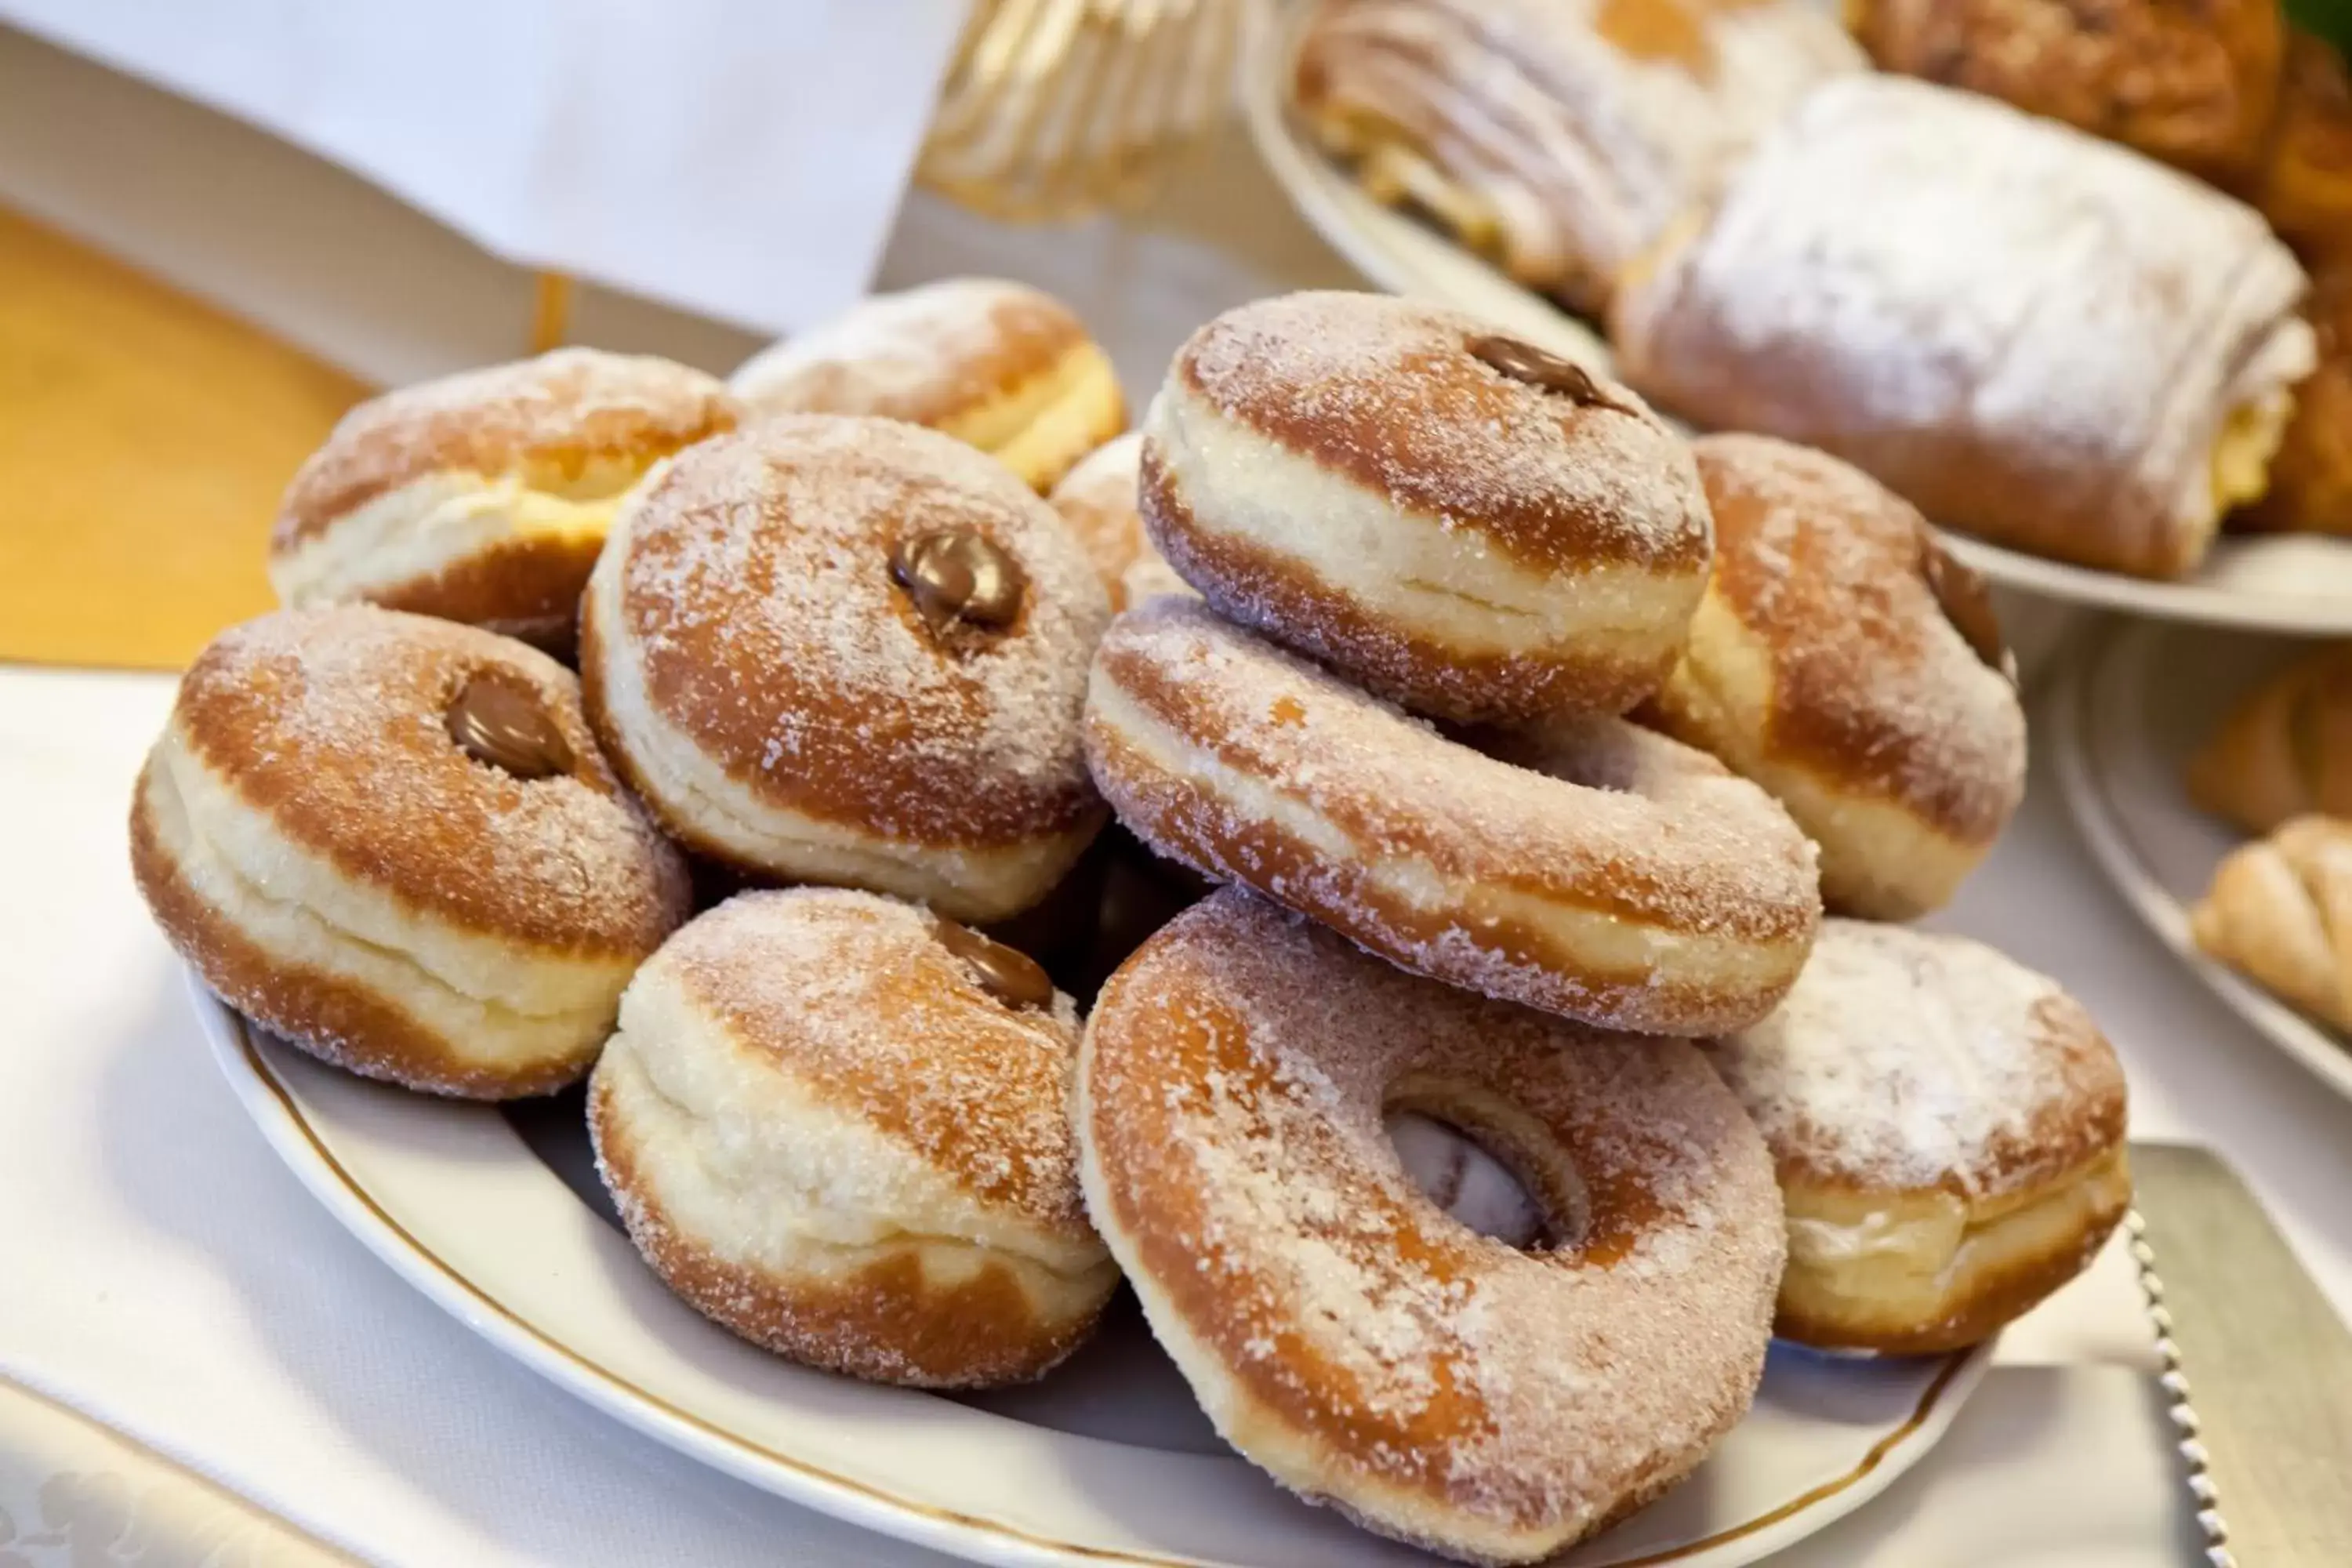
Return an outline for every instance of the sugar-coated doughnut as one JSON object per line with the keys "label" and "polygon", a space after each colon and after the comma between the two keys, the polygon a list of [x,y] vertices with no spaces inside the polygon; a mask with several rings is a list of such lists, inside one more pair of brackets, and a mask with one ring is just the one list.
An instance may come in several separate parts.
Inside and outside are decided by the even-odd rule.
{"label": "sugar-coated doughnut", "polygon": [[740,406],[716,378],[665,360],[569,347],[527,361],[488,367],[399,389],[349,412],[289,486],[272,536],[268,576],[281,602],[291,606],[357,599],[486,626],[555,648],[569,648],[579,598],[622,496],[667,457],[736,425]]}
{"label": "sugar-coated doughnut", "polygon": [[1082,459],[1053,488],[1048,499],[1083,542],[1109,594],[1114,612],[1164,593],[1190,594],[1190,588],[1177,576],[1150,543],[1141,520],[1137,490],[1141,435],[1133,431],[1111,440]]}
{"label": "sugar-coated doughnut", "polygon": [[1082,1211],[1068,1099],[1079,1037],[1076,1008],[1026,957],[913,906],[860,892],[812,889],[744,893],[695,919],[646,963],[623,997],[620,1024],[592,1079],[589,1117],[600,1170],[640,1252],[680,1297],[733,1331],[797,1361],[874,1381],[936,1387],[975,1387],[1037,1377],[1081,1342],[1119,1278]]}
{"label": "sugar-coated doughnut", "polygon": [[1943,906],[1991,847],[2023,796],[2027,728],[2010,656],[1980,578],[1945,552],[1916,510],[1859,470],[1828,455],[1766,437],[1704,437],[1694,445],[1717,527],[1714,571],[1681,658],[1651,708],[1662,729],[1718,757],[1775,795],[1820,847],[1823,897],[1832,908],[1868,918],[1902,921]]}
{"label": "sugar-coated doughnut", "polygon": [[1097,651],[1087,707],[1087,745],[1095,777],[1124,823],[1157,849],[1215,879],[1246,883],[1403,966],[1455,984],[1612,1027],[1669,1034],[1742,1027],[1773,1007],[1801,968],[1820,913],[1812,848],[1777,803],[1706,755],[1615,718],[1560,721],[1546,733],[1505,739],[1512,763],[1480,754],[1184,599],[1161,599],[1118,617]]}
{"label": "sugar-coated doughnut", "polygon": [[839,317],[761,352],[734,373],[730,385],[757,414],[813,413],[877,416],[929,426],[992,454],[1041,492],[1052,486],[1077,458],[1125,427],[1127,408],[1110,361],[1067,307],[1037,289],[997,279],[953,279],[866,300]]}
{"label": "sugar-coated doughnut", "polygon": [[137,785],[131,818],[131,863],[140,889],[167,938],[222,999],[313,1055],[354,1072],[441,1094],[499,1100],[551,1091],[581,1076],[604,1043],[629,975],[688,912],[685,867],[619,786],[590,737],[572,676],[542,653],[483,630],[363,605],[275,613],[223,633],[193,663]]}
{"label": "sugar-coated doughnut", "polygon": [[1944,1351],[1981,1342],[2075,1276],[2095,1254],[2129,1205],[2125,1078],[2111,1047],[2083,1007],[2049,979],[1965,938],[1834,919],[1825,922],[1808,966],[1782,1007],[1758,1026],[1706,1045],[1712,1060],[1760,1128],[1777,1163],[1788,1214],[1789,1259],[1778,1306],[1778,1333],[1813,1345],[1911,1354]]}
{"label": "sugar-coated doughnut", "polygon": [[1088,656],[1109,615],[1106,595],[1077,541],[1052,509],[996,463],[948,437],[893,420],[782,415],[687,453],[625,509],[582,605],[582,669],[589,714],[615,763],[669,831],[690,847],[761,878],[856,885],[930,903],[958,920],[999,921],[1039,901],[1079,855],[1105,816],[1086,773],[1078,727]]}
{"label": "sugar-coated doughnut", "polygon": [[1376,693],[1433,716],[1461,721],[1527,720],[1567,711],[1621,713],[1656,688],[1670,668],[1707,577],[1708,511],[1686,444],[1626,389],[1455,311],[1391,297],[1323,291],[1267,300],[1230,311],[1198,331],[1179,353],[1146,418],[1139,494],[1151,539],[1171,565],[1224,615],[1349,674]]}
{"label": "sugar-coated doughnut", "polygon": [[[1076,1113],[1087,1205],[1160,1338],[1223,1437],[1284,1485],[1386,1534],[1471,1562],[1525,1563],[1545,1557],[1641,1506],[1684,1477],[1748,1407],[1762,1368],[1784,1240],[1770,1162],[1753,1125],[1688,1043],[1610,1035],[1409,976],[1244,890],[1227,888],[1171,922],[1112,977],[1088,1023],[1078,1071]],[[1451,1219],[1415,1186],[1381,1122],[1396,1110],[1418,1111],[1468,1131],[1506,1162],[1545,1211],[1546,1238],[1524,1252]]]}

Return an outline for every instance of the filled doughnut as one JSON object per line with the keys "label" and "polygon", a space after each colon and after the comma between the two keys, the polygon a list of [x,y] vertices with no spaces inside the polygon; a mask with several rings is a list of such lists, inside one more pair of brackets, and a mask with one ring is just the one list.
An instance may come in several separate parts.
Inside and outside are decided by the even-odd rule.
{"label": "filled doughnut", "polygon": [[1609,323],[1622,375],[1662,405],[1707,427],[1771,434],[1826,450],[1871,473],[1937,522],[2015,549],[2095,568],[2159,578],[2182,577],[2202,563],[2224,511],[2261,496],[2293,406],[2293,387],[2314,365],[2313,331],[2295,313],[2308,282],[2294,258],[2250,207],[2135,153],[1981,97],[1892,76],[1868,74],[1832,80],[1812,92],[1737,172],[1720,203],[1666,238],[1620,283]]}
{"label": "filled doughnut", "polygon": [[1777,803],[1706,755],[1615,718],[1561,721],[1542,733],[1498,739],[1510,762],[1482,755],[1215,616],[1196,601],[1164,598],[1118,617],[1097,651],[1087,704],[1087,752],[1097,781],[1125,825],[1158,850],[1216,879],[1242,882],[1325,923],[1391,962],[1442,981],[1607,1026],[1658,1033],[1717,1032],[1750,1023],[1774,1006],[1801,966],[1820,914],[1812,847]]}
{"label": "filled doughnut", "polygon": [[2049,979],[1965,938],[1831,919],[1793,992],[1772,1016],[1747,1031],[1705,1044],[1711,1060],[1760,1129],[1776,1162],[1788,1215],[1788,1268],[1780,1287],[1775,1332],[1812,1345],[1909,1354],[1945,1351],[1981,1342],[2082,1271],[2122,1216],[2132,1194],[2126,1153],[2126,1085],[2115,1054],[2085,1010]]}
{"label": "filled doughnut", "polygon": [[1822,896],[1831,908],[1869,918],[1903,921],[1942,906],[1991,847],[2024,792],[2026,727],[2009,655],[1981,580],[1943,551],[1916,510],[1857,470],[1822,453],[1763,437],[1719,436],[1694,443],[1716,525],[1716,563],[1683,656],[1648,711],[1664,731],[1717,756],[1773,794],[1820,847]]}
{"label": "filled doughnut", "polygon": [[1131,431],[1112,440],[1083,458],[1053,488],[1048,500],[1079,537],[1104,584],[1115,612],[1160,594],[1192,592],[1152,547],[1143,526],[1137,495],[1141,436]]}
{"label": "filled doughnut", "polygon": [[[1672,1487],[1747,1412],[1760,1375],[1784,1243],[1770,1162],[1752,1124],[1687,1042],[1615,1037],[1408,976],[1239,889],[1225,889],[1171,922],[1112,977],[1090,1018],[1080,1057],[1076,1108],[1087,1209],[1138,1294],[1150,1325],[1225,1440],[1285,1486],[1384,1534],[1471,1562],[1532,1563],[1596,1531]],[[1465,1131],[1509,1166],[1544,1213],[1545,1236],[1523,1251],[1448,1217],[1410,1178],[1381,1124],[1391,1111],[1417,1111]]]}
{"label": "filled doughnut", "polygon": [[1146,419],[1139,495],[1150,538],[1175,570],[1225,616],[1340,670],[1402,706],[1454,721],[1522,720],[1570,711],[1621,713],[1656,688],[1671,666],[1706,579],[1710,533],[1706,506],[1686,444],[1624,388],[1454,311],[1396,298],[1337,292],[1297,294],[1241,307],[1203,326],[1179,352]]}
{"label": "filled doughnut", "polygon": [[686,447],[734,427],[740,407],[715,378],[664,360],[568,347],[531,360],[477,370],[394,391],[351,410],[289,484],[271,539],[268,576],[281,602],[293,607],[354,599],[486,626],[563,652],[570,647],[577,604],[622,497],[654,467]]}
{"label": "filled doughnut", "polygon": [[929,903],[957,920],[1001,921],[1041,900],[1084,849],[1105,816],[1086,773],[1078,725],[1089,654],[1108,616],[1108,601],[1082,548],[1053,510],[999,465],[941,434],[885,419],[782,415],[687,453],[626,509],[582,604],[582,667],[588,712],[614,763],[666,827],[690,848],[760,878],[861,886]]}
{"label": "filled doughnut", "polygon": [[1074,314],[1058,300],[1027,285],[991,279],[954,279],[868,299],[829,322],[764,350],[737,370],[730,384],[755,414],[803,413],[877,416],[929,426],[993,455],[1040,492],[1050,488],[1079,458],[1124,428],[1127,411],[1112,364]]}
{"label": "filled doughnut", "polygon": [[429,1092],[496,1100],[552,1091],[583,1074],[605,1039],[629,975],[688,913],[684,865],[620,787],[593,742],[572,675],[541,652],[478,629],[362,605],[276,613],[223,633],[193,663],[139,780],[131,816],[131,864],[141,891],[170,942],[224,1001],[314,1056],[350,1070]]}
{"label": "filled doughnut", "polygon": [[859,892],[816,889],[743,893],[689,922],[641,969],[623,998],[620,1023],[592,1079],[589,1119],[600,1170],[636,1247],[679,1297],[730,1330],[796,1361],[873,1381],[932,1387],[974,1387],[1034,1379],[1083,1341],[1119,1278],[1083,1211],[1067,1100],[1079,1037],[1076,1008],[1025,956],[910,905]]}

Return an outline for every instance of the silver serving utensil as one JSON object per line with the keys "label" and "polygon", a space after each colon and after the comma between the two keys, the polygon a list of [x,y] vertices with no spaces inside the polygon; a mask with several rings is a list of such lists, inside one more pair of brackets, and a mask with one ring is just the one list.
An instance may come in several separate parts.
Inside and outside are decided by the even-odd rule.
{"label": "silver serving utensil", "polygon": [[2352,1336],[2236,1173],[2208,1149],[2183,1144],[2134,1143],[2131,1155],[2138,1202],[2124,1224],[2163,1362],[2161,1382],[2210,1568],[2344,1568],[2352,1565]]}

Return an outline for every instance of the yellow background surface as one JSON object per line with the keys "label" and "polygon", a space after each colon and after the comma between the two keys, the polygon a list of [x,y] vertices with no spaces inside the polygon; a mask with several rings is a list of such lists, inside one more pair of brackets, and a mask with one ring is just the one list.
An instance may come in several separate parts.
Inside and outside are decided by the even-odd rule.
{"label": "yellow background surface", "polygon": [[100,666],[179,668],[221,627],[270,607],[263,562],[270,521],[288,479],[342,412],[370,390],[355,379],[259,331],[55,232],[0,209],[0,659]]}

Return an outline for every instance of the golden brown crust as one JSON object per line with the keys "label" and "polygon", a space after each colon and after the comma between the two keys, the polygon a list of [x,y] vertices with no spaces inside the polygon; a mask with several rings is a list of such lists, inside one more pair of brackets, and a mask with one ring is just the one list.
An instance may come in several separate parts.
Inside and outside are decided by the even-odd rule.
{"label": "golden brown crust", "polygon": [[1212,584],[1211,600],[1229,608],[1239,595],[1251,605],[1251,623],[1315,626],[1319,643],[1346,648],[1351,675],[1384,694],[1413,693],[1422,706],[1471,713],[1620,712],[1656,688],[1675,657],[1670,647],[1656,659],[1612,658],[1591,652],[1570,661],[1552,652],[1525,655],[1467,651],[1415,633],[1330,592],[1311,569],[1265,549],[1196,527],[1188,501],[1155,450],[1145,447],[1139,481],[1144,508],[1159,520],[1167,557],[1186,580]]}
{"label": "golden brown crust", "polygon": [[2255,195],[2256,204],[2279,234],[2315,267],[2352,266],[2352,77],[2337,47],[2300,28],[2290,27],[2275,128]]}
{"label": "golden brown crust", "polygon": [[2284,29],[2276,0],[1864,0],[1855,26],[1857,36],[1881,68],[1995,97],[2225,184],[2249,176],[2262,153],[2276,100]]}
{"label": "golden brown crust", "polygon": [[1976,1276],[1936,1320],[1901,1327],[1869,1322],[1858,1317],[1792,1304],[1785,1298],[1774,1319],[1777,1337],[1820,1348],[1864,1351],[1891,1355],[1927,1355],[1963,1350],[1984,1342],[2081,1274],[2108,1239],[2128,1206],[2127,1198],[2102,1207],[2076,1229],[2041,1250],[2021,1254]]}
{"label": "golden brown crust", "polygon": [[[1927,570],[1934,539],[1916,510],[1862,473],[1827,455],[1764,437],[1705,437],[1693,445],[1716,523],[1717,553],[1707,595],[1748,631],[1766,656],[1769,704],[1761,731],[1749,738],[1764,762],[1806,769],[1837,790],[1892,801],[1961,843],[1990,846],[2022,795],[2025,722],[2013,689],[1998,659],[1988,660],[1950,620]],[[1724,678],[1691,650],[1685,668],[1702,684]],[[1666,728],[1695,744],[1709,747],[1717,738],[1691,731],[1687,720]],[[1671,687],[1660,710],[1674,718]]]}
{"label": "golden brown crust", "polygon": [[968,1278],[944,1287],[927,1280],[918,1256],[903,1250],[826,1281],[790,1279],[723,1260],[674,1226],[641,1171],[635,1143],[611,1111],[609,1085],[600,1079],[592,1091],[589,1120],[596,1152],[634,1243],[651,1267],[683,1300],[737,1334],[793,1360],[862,1379],[932,1387],[985,1386],[1034,1379],[1065,1360],[1093,1328],[1093,1316],[1057,1325],[1041,1322],[1016,1277],[1003,1262],[985,1261]]}
{"label": "golden brown crust", "polygon": [[596,464],[623,463],[642,469],[659,458],[736,426],[740,407],[715,377],[650,356],[619,356],[584,349],[564,349],[531,360],[488,368],[390,392],[351,410],[289,484],[273,534],[272,549],[282,552],[319,534],[346,512],[405,483],[445,470],[496,475],[527,465],[575,475]]}
{"label": "golden brown crust", "polygon": [[2352,645],[2329,645],[2295,659],[2238,700],[2221,727],[2190,761],[2187,780],[2189,795],[2200,807],[2256,834],[2268,834],[2294,817],[2314,813],[2352,819]]}
{"label": "golden brown crust", "polygon": [[1051,370],[1091,340],[1083,324],[1059,300],[1026,285],[988,279],[959,279],[866,300],[845,313],[748,362],[733,378],[739,395],[763,413],[799,412],[877,416],[931,426],[943,426]]}
{"label": "golden brown crust", "polygon": [[[1559,395],[1499,373],[1469,352],[1493,328],[1464,313],[1372,296],[1309,292],[1265,300],[1219,317],[1195,333],[1171,364],[1171,378],[1232,422],[1412,512],[1476,536],[1503,556],[1546,572],[1626,564],[1668,574],[1704,571],[1709,548],[1703,522],[1684,526],[1684,509],[1647,489],[1664,486],[1680,440],[1627,389],[1596,377],[1597,402]],[[1629,494],[1662,503],[1645,509],[1673,525],[1643,527],[1630,522]],[[1500,461],[1480,460],[1502,443]]]}
{"label": "golden brown crust", "polygon": [[2352,133],[2347,133],[2346,226],[2347,234],[2342,259],[2316,275],[2304,314],[2315,331],[2319,364],[2296,390],[2294,412],[2271,468],[2269,489],[2257,503],[2232,515],[2231,527],[2263,531],[2295,531],[2352,536]]}
{"label": "golden brown crust", "polygon": [[[285,837],[351,878],[455,926],[571,954],[636,956],[652,951],[684,915],[688,894],[682,865],[644,822],[595,745],[572,674],[532,648],[468,626],[355,605],[276,613],[226,632],[202,652],[184,678],[173,714],[174,730],[197,758]],[[466,682],[489,673],[533,696],[571,753],[569,773],[526,782],[472,759],[449,736],[445,714]],[[544,855],[570,858],[572,872]]]}
{"label": "golden brown crust", "polygon": [[[611,660],[635,665],[651,709],[755,801],[887,837],[950,848],[1017,845],[1081,830],[1101,809],[1083,770],[1076,732],[1086,650],[1108,614],[1107,599],[1059,515],[997,463],[948,437],[892,421],[782,415],[683,457],[634,501],[602,564],[618,577],[619,626],[592,610],[582,632],[590,709],[616,757],[629,752],[612,711]],[[942,647],[891,575],[906,541],[940,529],[971,531],[1012,559],[1027,583],[1016,617],[1000,631]],[[674,806],[662,814],[673,830],[686,826]],[[640,758],[632,779],[647,788]]]}
{"label": "golden brown crust", "polygon": [[507,538],[463,557],[435,574],[368,596],[383,607],[461,622],[530,643],[562,659],[573,652],[579,600],[604,545],[604,539],[544,535]]}
{"label": "golden brown crust", "polygon": [[460,1058],[442,1037],[380,993],[345,978],[271,956],[246,937],[233,920],[197,893],[159,839],[143,777],[130,815],[131,865],[142,898],[173,946],[225,1003],[310,1054],[341,1068],[415,1090],[459,1098],[499,1100],[553,1092],[578,1079],[593,1061],[593,1050],[524,1071],[496,1071]]}
{"label": "golden brown crust", "polygon": [[[1417,981],[1367,960],[1338,937],[1231,887],[1177,919],[1112,976],[1089,1026],[1078,1093],[1091,1207],[1164,1339],[1229,1438],[1283,1481],[1388,1533],[1478,1561],[1464,1537],[1559,1549],[1680,1474],[1744,1408],[1759,1363],[1741,1337],[1760,1332],[1780,1268],[1780,1206],[1756,1133],[1685,1044],[1612,1037]],[[1506,1156],[1559,1230],[1558,1245],[1515,1252],[1447,1218],[1395,1170],[1378,1118],[1394,1109],[1422,1110],[1467,1128]],[[1704,1321],[1700,1339],[1682,1342],[1669,1324]]]}

